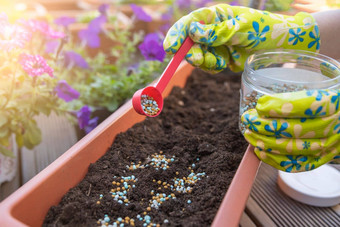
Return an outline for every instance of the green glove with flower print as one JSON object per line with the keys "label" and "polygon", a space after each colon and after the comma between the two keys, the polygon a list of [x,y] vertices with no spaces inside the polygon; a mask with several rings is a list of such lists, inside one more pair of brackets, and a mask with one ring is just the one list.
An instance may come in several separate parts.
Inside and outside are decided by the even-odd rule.
{"label": "green glove with flower print", "polygon": [[186,56],[188,62],[207,71],[214,72],[221,71],[227,67],[234,71],[241,71],[248,56],[257,50],[282,48],[314,51],[318,51],[320,44],[319,31],[314,18],[308,13],[299,13],[294,16],[286,16],[239,6],[232,6],[225,4],[219,4],[214,6],[205,8],[201,8],[183,17],[171,27],[166,36],[163,45],[166,52],[174,55],[186,38],[188,34],[195,43]]}
{"label": "green glove with flower print", "polygon": [[254,151],[261,160],[273,166],[278,169],[289,172],[298,172],[311,170],[329,162],[340,163],[340,90],[305,90],[297,92],[281,93],[271,95],[264,95],[258,99],[255,109],[251,109],[244,112],[241,118],[241,122],[246,128],[244,135],[247,141],[255,147]]}

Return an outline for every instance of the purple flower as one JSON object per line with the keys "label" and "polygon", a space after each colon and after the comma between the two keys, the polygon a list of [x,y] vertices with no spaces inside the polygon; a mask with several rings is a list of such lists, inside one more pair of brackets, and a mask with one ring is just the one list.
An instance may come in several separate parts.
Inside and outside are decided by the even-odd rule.
{"label": "purple flower", "polygon": [[102,26],[106,23],[107,19],[105,15],[100,15],[100,16],[92,20],[89,24],[87,29],[79,31],[78,36],[82,41],[86,42],[87,45],[92,48],[98,48],[100,45],[100,39],[99,34],[102,30]]}
{"label": "purple flower", "polygon": [[80,93],[69,85],[65,80],[60,80],[62,81],[59,81],[55,89],[59,98],[63,99],[64,101],[69,102],[75,99],[78,99],[80,95]]}
{"label": "purple flower", "polygon": [[205,7],[207,4],[212,2],[212,0],[201,0],[197,2],[195,3],[197,4],[195,4],[197,8]]}
{"label": "purple flower", "polygon": [[191,0],[176,0],[175,4],[176,4],[178,8],[183,9],[187,9],[191,7]]}
{"label": "purple flower", "polygon": [[26,44],[31,38],[31,34],[25,29],[17,25],[13,25],[8,23],[5,21],[0,21],[0,50],[9,51],[16,48],[23,48]]}
{"label": "purple flower", "polygon": [[102,14],[106,15],[108,10],[110,7],[110,5],[108,4],[103,4],[98,7],[98,11]]}
{"label": "purple flower", "polygon": [[56,31],[51,28],[48,24],[48,23],[44,21],[36,20],[30,19],[32,20],[19,20],[18,22],[22,24],[24,26],[31,30],[32,33],[38,32],[47,37],[48,38],[57,39],[66,37],[64,36],[66,35],[62,32]]}
{"label": "purple flower", "polygon": [[88,63],[85,60],[81,55],[73,51],[68,51],[64,52],[64,64],[71,67],[75,65],[81,68],[88,69],[89,67]]}
{"label": "purple flower", "polygon": [[76,22],[76,19],[75,18],[63,16],[63,17],[56,18],[54,21],[55,24],[62,26],[67,27],[71,24]]}
{"label": "purple flower", "polygon": [[130,4],[131,9],[133,10],[134,14],[138,20],[144,21],[146,22],[150,22],[152,21],[152,17],[145,12],[142,7],[140,7],[135,4]]}
{"label": "purple flower", "polygon": [[98,48],[100,45],[100,38],[98,34],[94,33],[87,29],[86,29],[78,32],[78,37],[88,45],[89,47],[94,48]]}
{"label": "purple flower", "polygon": [[60,43],[59,41],[53,40],[54,41],[50,41],[46,43],[45,48],[45,52],[51,54],[55,53],[55,52],[58,47]]}
{"label": "purple flower", "polygon": [[145,58],[147,60],[157,60],[161,62],[163,62],[164,59],[166,54],[163,48],[162,41],[160,37],[157,33],[151,33],[146,36],[143,43],[139,45],[139,48],[142,54]]}
{"label": "purple flower", "polygon": [[237,1],[239,0],[235,0],[231,2],[230,1],[229,5],[234,6],[238,6],[241,4]]}
{"label": "purple flower", "polygon": [[19,58],[19,62],[24,70],[26,72],[31,76],[33,77],[42,75],[45,73],[49,74],[49,76],[53,77],[53,69],[48,65],[46,61],[42,56],[38,55],[31,55],[23,53],[24,54],[21,54]]}
{"label": "purple flower", "polygon": [[95,118],[90,119],[87,126],[84,127],[84,129],[86,133],[87,134],[93,130],[98,124],[98,120],[99,118],[97,117],[93,117]]}
{"label": "purple flower", "polygon": [[161,38],[160,34],[158,33],[151,33],[147,34],[144,38],[144,41],[147,41],[154,40],[160,43],[164,42],[163,41]]}
{"label": "purple flower", "polygon": [[87,105],[83,106],[79,111],[78,110],[76,114],[78,119],[78,124],[80,128],[80,129],[84,129],[85,127],[89,125],[90,118],[91,112],[90,108]]}
{"label": "purple flower", "polygon": [[162,13],[161,19],[165,21],[168,21],[172,19],[173,15],[173,7],[169,7],[167,11],[167,13],[166,11],[163,15]]}
{"label": "purple flower", "polygon": [[107,21],[107,17],[105,15],[101,15],[96,18],[95,18],[90,22],[88,26],[88,30],[90,30],[90,31],[98,34],[99,33],[102,31],[103,26]]}

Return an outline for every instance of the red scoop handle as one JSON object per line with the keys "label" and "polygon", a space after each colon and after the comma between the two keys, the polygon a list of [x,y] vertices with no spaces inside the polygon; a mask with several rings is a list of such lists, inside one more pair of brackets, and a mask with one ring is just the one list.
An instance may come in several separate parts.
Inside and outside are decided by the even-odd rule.
{"label": "red scoop handle", "polygon": [[188,36],[183,43],[179,49],[171,60],[161,76],[159,80],[155,86],[159,91],[161,93],[162,93],[172,77],[176,71],[178,67],[194,43],[189,36]]}

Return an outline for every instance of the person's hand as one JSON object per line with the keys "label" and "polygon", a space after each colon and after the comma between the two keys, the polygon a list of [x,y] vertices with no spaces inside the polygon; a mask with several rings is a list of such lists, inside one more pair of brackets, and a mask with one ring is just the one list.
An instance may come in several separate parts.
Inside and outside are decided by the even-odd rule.
{"label": "person's hand", "polygon": [[268,49],[275,49],[279,48],[318,51],[320,44],[320,37],[318,28],[313,17],[307,13],[299,13],[294,16],[286,16],[239,6],[232,6],[225,4],[219,4],[211,7],[198,9],[183,17],[179,20],[171,27],[166,36],[163,45],[166,52],[174,55],[186,38],[188,34],[195,43],[186,56],[188,62],[207,71],[216,72],[223,70],[228,66],[232,71],[241,71],[248,56],[257,50]]}
{"label": "person's hand", "polygon": [[265,95],[259,98],[256,105],[256,108],[245,111],[242,115],[241,122],[245,127],[244,136],[248,142],[254,146],[254,150],[258,158],[278,169],[288,172],[296,172],[312,170],[330,161],[336,162],[340,162],[340,90],[306,90],[297,92],[281,93],[270,95]]}

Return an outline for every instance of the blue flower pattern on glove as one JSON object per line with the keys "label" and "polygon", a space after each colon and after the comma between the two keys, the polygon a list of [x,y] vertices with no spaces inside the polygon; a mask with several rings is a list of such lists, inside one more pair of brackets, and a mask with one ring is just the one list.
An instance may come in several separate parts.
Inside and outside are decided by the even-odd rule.
{"label": "blue flower pattern on glove", "polygon": [[309,37],[314,40],[312,41],[308,44],[308,48],[312,48],[315,44],[316,46],[316,50],[319,50],[320,48],[320,38],[318,26],[314,26],[314,32],[311,31],[309,34]]}
{"label": "blue flower pattern on glove", "polygon": [[337,94],[331,97],[331,103],[335,104],[336,105],[335,108],[337,110],[339,109],[340,95],[340,90],[337,90],[336,92]]}
{"label": "blue flower pattern on glove", "polygon": [[[336,132],[338,135],[340,132],[340,123],[338,123],[334,126],[333,131]],[[338,119],[338,122],[340,122],[340,116]]]}
{"label": "blue flower pattern on glove", "polygon": [[[272,148],[269,148],[265,149],[265,151],[271,153],[272,152]],[[260,151],[263,151],[264,149],[258,146],[255,147]]]}
{"label": "blue flower pattern on glove", "polygon": [[302,38],[306,33],[304,30],[303,33],[301,28],[297,28],[295,33],[294,29],[289,29],[289,33],[293,36],[288,39],[289,42],[295,41],[293,43],[293,45],[295,45],[299,42],[303,42],[304,39]]}
{"label": "blue flower pattern on glove", "polygon": [[185,57],[187,61],[191,64],[193,64],[193,62],[189,59],[193,56],[190,52],[188,55],[187,53]]}
{"label": "blue flower pattern on glove", "polygon": [[191,24],[190,31],[191,34],[196,34],[194,33],[199,32],[200,34],[204,34],[205,33],[203,29],[201,28],[201,24],[196,22],[195,22]]}
{"label": "blue flower pattern on glove", "polygon": [[311,146],[309,141],[304,141],[302,145],[304,147],[302,148],[308,150],[310,147]]}
{"label": "blue flower pattern on glove", "polygon": [[266,39],[265,35],[270,29],[270,27],[268,25],[263,28],[261,32],[260,31],[260,27],[258,22],[254,21],[253,21],[252,25],[255,32],[248,32],[248,40],[252,40],[250,44],[246,47],[251,47],[255,48],[260,42],[264,42]]}
{"label": "blue flower pattern on glove", "polygon": [[308,163],[305,167],[305,171],[309,171],[315,169],[315,165],[313,164]]}
{"label": "blue flower pattern on glove", "polygon": [[288,123],[284,122],[286,123],[281,124],[281,126],[282,127],[278,128],[278,124],[276,120],[273,120],[272,123],[273,127],[272,129],[270,125],[265,125],[265,130],[271,133],[273,133],[273,136],[276,138],[281,138],[286,137],[290,138],[293,136],[289,133],[284,131],[288,128]]}
{"label": "blue flower pattern on glove", "polygon": [[321,101],[323,96],[329,96],[329,92],[324,90],[307,90],[306,93],[308,96],[313,96],[316,91],[316,101]]}
{"label": "blue flower pattern on glove", "polygon": [[200,38],[200,40],[199,41],[203,43],[208,45],[209,46],[213,45],[214,41],[217,39],[217,35],[215,34],[215,30],[210,29],[208,35],[208,37],[204,37]]}
{"label": "blue flower pattern on glove", "polygon": [[228,20],[231,20],[232,21],[232,25],[235,26],[238,20],[239,22],[241,20],[239,16],[237,15],[234,17],[230,16],[229,14],[228,16]]}
{"label": "blue flower pattern on glove", "polygon": [[240,57],[240,56],[235,49],[231,54],[233,59],[239,59]]}
{"label": "blue flower pattern on glove", "polygon": [[243,121],[243,122],[246,126],[250,125],[249,126],[248,128],[253,131],[258,132],[258,128],[257,130],[256,125],[260,125],[261,123],[258,121],[256,121],[257,119],[256,115],[255,117],[254,115],[251,119],[249,114],[245,114],[244,117],[246,121]]}
{"label": "blue flower pattern on glove", "polygon": [[211,47],[209,47],[208,50],[210,52],[216,57],[216,64],[215,69],[217,70],[221,70],[226,68],[226,61],[216,53],[215,48]]}
{"label": "blue flower pattern on glove", "polygon": [[[315,119],[315,118],[325,116],[326,114],[326,112],[321,112],[323,108],[324,107],[320,106],[315,110],[315,112],[314,114],[312,109],[309,109],[311,108],[306,109],[305,114],[306,115],[308,116],[308,119]],[[307,120],[307,118],[300,118],[302,119],[299,121],[304,122]]]}
{"label": "blue flower pattern on glove", "polygon": [[308,158],[306,156],[298,155],[299,156],[286,155],[286,157],[290,160],[284,161],[283,160],[280,164],[281,167],[284,167],[286,172],[290,172],[295,168],[296,170],[300,170],[301,166],[302,163],[307,161]]}
{"label": "blue flower pattern on glove", "polygon": [[171,30],[169,32],[169,36],[174,37],[176,37],[176,41],[164,51],[171,53],[175,53],[177,50],[176,46],[177,46],[179,41],[181,45],[184,41],[184,39],[187,35],[187,26],[183,26],[185,25],[183,23],[179,21],[180,22],[175,23]]}

